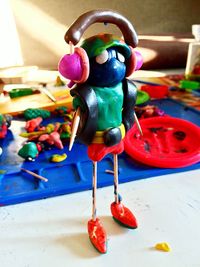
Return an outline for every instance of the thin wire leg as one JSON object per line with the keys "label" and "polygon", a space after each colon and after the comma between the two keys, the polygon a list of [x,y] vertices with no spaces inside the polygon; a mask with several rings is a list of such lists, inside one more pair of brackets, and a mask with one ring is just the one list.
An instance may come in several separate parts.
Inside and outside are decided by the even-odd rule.
{"label": "thin wire leg", "polygon": [[94,222],[96,219],[96,198],[97,182],[97,162],[95,161],[93,161],[93,181],[92,196],[92,202],[93,200],[92,207],[92,218]]}
{"label": "thin wire leg", "polygon": [[119,201],[118,186],[118,155],[116,154],[114,154],[114,188],[115,202],[118,203]]}

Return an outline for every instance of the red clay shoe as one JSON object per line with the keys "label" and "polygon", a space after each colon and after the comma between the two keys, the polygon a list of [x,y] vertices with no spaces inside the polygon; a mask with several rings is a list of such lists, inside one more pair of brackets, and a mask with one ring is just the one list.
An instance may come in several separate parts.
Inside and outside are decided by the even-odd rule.
{"label": "red clay shoe", "polygon": [[91,219],[91,220],[88,221],[88,231],[89,237],[91,242],[97,250],[101,253],[106,253],[107,251],[107,236],[106,232],[103,227],[99,219],[97,217],[95,221]]}
{"label": "red clay shoe", "polygon": [[128,228],[134,229],[137,228],[137,221],[135,217],[132,212],[121,203],[119,202],[120,203],[113,202],[111,205],[111,212],[115,221],[116,221],[120,224]]}

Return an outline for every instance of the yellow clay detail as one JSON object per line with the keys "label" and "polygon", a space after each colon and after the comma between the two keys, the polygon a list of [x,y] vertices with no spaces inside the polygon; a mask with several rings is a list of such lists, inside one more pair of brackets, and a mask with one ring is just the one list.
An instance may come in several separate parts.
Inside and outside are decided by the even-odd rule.
{"label": "yellow clay detail", "polygon": [[61,80],[60,76],[57,76],[56,81],[54,86],[59,87],[59,86],[63,86],[66,84]]}
{"label": "yellow clay detail", "polygon": [[57,154],[52,155],[51,160],[53,162],[59,162],[64,161],[67,157],[67,156],[65,153],[61,155]]}
{"label": "yellow clay detail", "polygon": [[165,252],[169,252],[171,249],[168,243],[164,242],[163,243],[159,243],[155,245],[155,249],[160,250]]}

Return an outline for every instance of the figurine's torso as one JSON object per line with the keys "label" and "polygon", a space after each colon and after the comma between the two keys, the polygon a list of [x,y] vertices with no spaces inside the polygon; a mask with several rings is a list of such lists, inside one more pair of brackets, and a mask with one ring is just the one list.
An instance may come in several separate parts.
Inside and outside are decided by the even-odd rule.
{"label": "figurine's torso", "polygon": [[120,82],[114,86],[102,87],[92,86],[86,83],[78,85],[73,89],[70,92],[73,97],[73,105],[75,110],[80,106],[81,112],[81,118],[79,130],[77,136],[80,141],[88,145],[92,143],[96,132],[103,132],[107,131],[112,128],[125,127],[126,132],[132,127],[134,120],[134,115],[133,117],[134,110],[133,108],[135,103],[137,94],[137,90],[135,86],[131,81],[125,79],[121,82]]}
{"label": "figurine's torso", "polygon": [[121,125],[122,121],[122,114],[123,96],[122,83],[120,83],[112,87],[93,87],[93,89],[96,95],[97,99],[98,111],[98,115],[97,130],[100,131],[113,127],[117,127]]}

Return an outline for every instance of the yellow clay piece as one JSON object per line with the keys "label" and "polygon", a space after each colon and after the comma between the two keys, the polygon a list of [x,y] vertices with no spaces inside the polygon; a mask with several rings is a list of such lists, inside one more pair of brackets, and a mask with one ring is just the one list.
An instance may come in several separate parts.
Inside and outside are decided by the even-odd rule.
{"label": "yellow clay piece", "polygon": [[57,76],[56,81],[54,86],[59,87],[59,86],[63,86],[66,84],[61,80],[60,76]]}
{"label": "yellow clay piece", "polygon": [[165,252],[169,252],[171,249],[168,243],[164,242],[163,243],[159,243],[155,245],[155,249],[160,250]]}
{"label": "yellow clay piece", "polygon": [[61,155],[60,154],[56,154],[52,155],[51,160],[51,162],[59,162],[64,161],[67,157],[67,156],[65,153]]}

